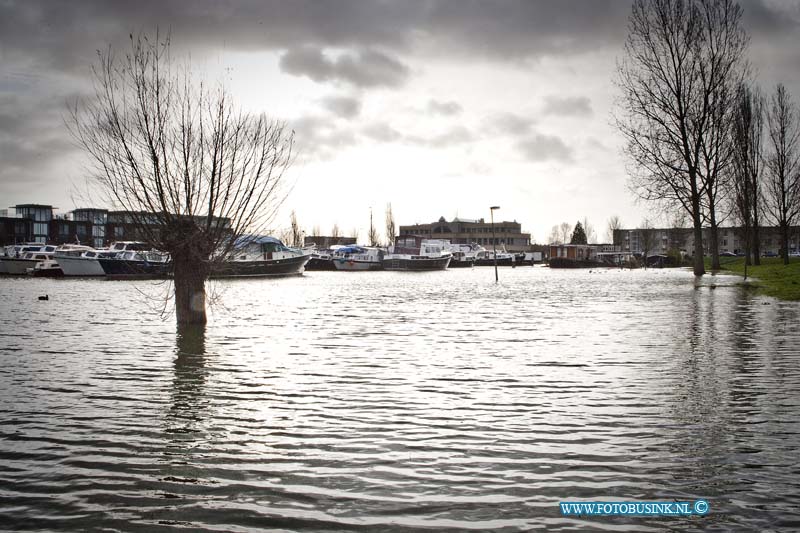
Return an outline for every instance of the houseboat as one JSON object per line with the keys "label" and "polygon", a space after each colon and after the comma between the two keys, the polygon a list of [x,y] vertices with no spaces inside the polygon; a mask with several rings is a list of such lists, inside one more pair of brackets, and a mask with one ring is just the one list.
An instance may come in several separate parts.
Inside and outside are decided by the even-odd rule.
{"label": "houseboat", "polygon": [[353,271],[379,270],[383,269],[382,262],[385,253],[383,249],[372,247],[350,246],[345,246],[340,248],[333,254],[332,261],[336,270]]}
{"label": "houseboat", "polygon": [[477,254],[485,249],[483,247],[475,243],[470,244],[450,244],[447,249],[452,253],[453,257],[449,265],[449,268],[454,268],[473,267],[477,259]]}
{"label": "houseboat", "polygon": [[446,250],[440,241],[429,241],[417,236],[402,236],[397,238],[394,244],[384,256],[382,263],[385,270],[417,271],[446,270],[453,255]]}
{"label": "houseboat", "polygon": [[268,236],[245,236],[238,239],[230,256],[227,260],[215,263],[212,269],[211,277],[218,278],[247,277],[267,277],[301,275],[312,254],[308,251],[286,247],[283,242],[276,238]]}

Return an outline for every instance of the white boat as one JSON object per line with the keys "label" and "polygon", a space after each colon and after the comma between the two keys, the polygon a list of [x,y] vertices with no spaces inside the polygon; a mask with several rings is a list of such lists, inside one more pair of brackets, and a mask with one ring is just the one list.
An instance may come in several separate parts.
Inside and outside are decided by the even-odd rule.
{"label": "white boat", "polygon": [[477,260],[478,253],[485,251],[483,247],[475,243],[470,244],[450,244],[446,249],[452,253],[453,257],[449,265],[450,268],[466,267],[470,267],[474,266]]}
{"label": "white boat", "polygon": [[335,251],[332,258],[334,266],[337,270],[353,271],[381,270],[384,253],[383,249],[373,247],[351,246],[344,246]]}
{"label": "white boat", "polygon": [[88,251],[92,251],[92,247],[73,244],[66,244],[57,247],[53,255],[29,268],[27,273],[35,277],[63,277],[64,273],[61,264],[64,259],[68,257],[76,257]]}
{"label": "white boat", "polygon": [[385,270],[419,271],[440,270],[446,270],[452,258],[452,254],[443,245],[441,241],[424,239],[416,236],[403,236],[397,238],[394,244],[385,255],[382,263]]}
{"label": "white boat", "polygon": [[[495,261],[494,256],[494,250],[481,250],[476,255],[475,264],[481,266],[493,266]],[[506,252],[501,250],[497,250],[496,254],[498,266],[515,266],[516,262],[516,255],[512,253]]]}
{"label": "white boat", "polygon": [[57,248],[53,245],[33,244],[7,246],[5,250],[6,255],[0,259],[3,265],[3,273],[10,275],[26,275],[29,268],[33,268],[37,263],[45,260],[51,257]]}
{"label": "white boat", "polygon": [[60,265],[63,272],[64,276],[72,277],[83,276],[81,277],[104,276],[105,273],[99,261],[102,258],[110,258],[115,256],[119,253],[127,251],[138,251],[147,250],[149,247],[144,243],[133,241],[121,241],[112,243],[109,248],[95,249],[87,249],[78,254],[70,253],[60,253],[60,249],[56,251],[55,256]]}

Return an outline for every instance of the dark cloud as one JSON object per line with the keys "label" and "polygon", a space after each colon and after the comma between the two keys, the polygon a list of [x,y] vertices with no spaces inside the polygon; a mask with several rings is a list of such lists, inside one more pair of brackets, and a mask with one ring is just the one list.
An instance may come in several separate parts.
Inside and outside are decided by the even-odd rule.
{"label": "dark cloud", "polygon": [[328,160],[334,157],[339,153],[357,144],[358,141],[353,130],[339,126],[327,117],[309,115],[287,121],[287,123],[295,133],[296,144],[300,157],[312,160]]}
{"label": "dark cloud", "polygon": [[580,117],[592,116],[592,112],[591,101],[586,97],[569,97],[547,96],[544,100],[544,104],[543,113],[549,115],[554,115]]}
{"label": "dark cloud", "polygon": [[319,49],[307,47],[288,51],[280,58],[280,67],[284,72],[298,76],[306,76],[317,82],[334,81],[343,81],[358,87],[398,87],[405,82],[409,74],[409,68],[399,61],[381,52],[373,50],[361,51],[355,54],[345,54],[336,58],[329,58]]}
{"label": "dark cloud", "polygon": [[359,115],[362,106],[361,101],[353,97],[330,97],[323,99],[322,103],[324,107],[333,113],[343,118],[352,119]]}
{"label": "dark cloud", "polygon": [[567,163],[573,161],[573,151],[560,137],[537,133],[517,143],[518,150],[529,160],[535,162],[542,162],[550,160],[558,161]]}
{"label": "dark cloud", "polygon": [[458,103],[454,101],[442,101],[431,99],[428,103],[427,109],[429,113],[444,115],[449,116],[460,114],[463,110],[462,106]]}

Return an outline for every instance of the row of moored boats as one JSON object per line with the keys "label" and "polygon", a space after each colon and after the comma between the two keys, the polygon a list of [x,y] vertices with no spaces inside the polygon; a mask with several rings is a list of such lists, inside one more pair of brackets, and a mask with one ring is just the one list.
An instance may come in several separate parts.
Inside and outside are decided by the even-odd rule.
{"label": "row of moored boats", "polygon": [[[426,239],[418,237],[399,237],[393,246],[385,248],[361,246],[335,246],[330,249],[292,248],[273,237],[246,236],[239,239],[230,254],[222,260],[213,261],[211,276],[216,278],[281,276],[301,274],[305,270],[343,270],[347,271],[388,270],[427,271],[494,263],[494,255],[477,244],[455,246],[447,241]],[[45,277],[108,277],[114,279],[137,278],[160,278],[169,276],[171,269],[170,255],[150,248],[144,242],[120,241],[100,249],[76,244],[54,245],[29,243],[7,246],[0,253],[0,274]],[[501,265],[520,263],[522,257],[504,252],[497,252],[497,263]]]}

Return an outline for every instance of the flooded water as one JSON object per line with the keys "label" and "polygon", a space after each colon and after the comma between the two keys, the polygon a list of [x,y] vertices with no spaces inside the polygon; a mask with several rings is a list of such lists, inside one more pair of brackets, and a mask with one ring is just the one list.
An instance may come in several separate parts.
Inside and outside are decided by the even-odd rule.
{"label": "flooded water", "polygon": [[[314,272],[293,279],[219,281],[219,302],[206,329],[177,331],[172,318],[162,321],[145,295],[160,292],[147,284],[90,280],[0,279],[0,529],[143,531],[170,529],[233,531],[279,530],[442,531],[613,530],[618,531],[783,530],[800,529],[800,305],[761,298],[735,285],[737,278],[705,276],[699,286],[687,271],[562,271],[531,267],[501,270],[499,286],[490,267],[431,273],[370,272],[360,273]],[[559,501],[689,501],[702,498],[710,501],[709,515],[690,517],[563,517]]]}

